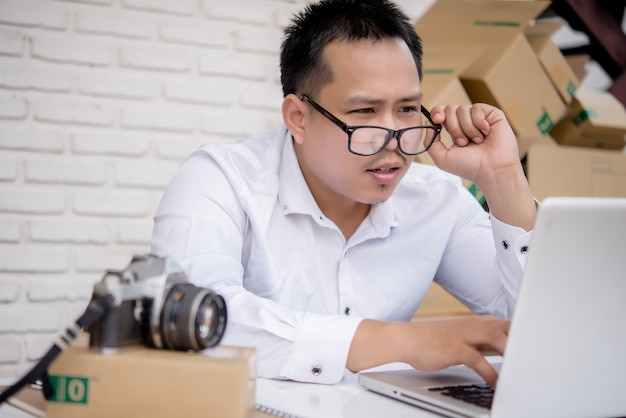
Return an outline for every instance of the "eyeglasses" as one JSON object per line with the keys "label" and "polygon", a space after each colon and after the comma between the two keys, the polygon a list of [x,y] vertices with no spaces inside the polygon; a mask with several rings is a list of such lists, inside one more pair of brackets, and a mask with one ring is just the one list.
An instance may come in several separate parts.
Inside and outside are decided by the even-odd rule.
{"label": "eyeglasses", "polygon": [[368,156],[376,154],[386,147],[393,138],[397,138],[399,150],[403,153],[409,155],[418,155],[428,150],[441,130],[442,126],[433,122],[427,109],[421,105],[421,113],[431,125],[415,126],[398,130],[394,130],[376,126],[350,126],[333,115],[306,95],[301,95],[299,99],[306,102],[348,135],[348,148],[351,153],[362,156]]}

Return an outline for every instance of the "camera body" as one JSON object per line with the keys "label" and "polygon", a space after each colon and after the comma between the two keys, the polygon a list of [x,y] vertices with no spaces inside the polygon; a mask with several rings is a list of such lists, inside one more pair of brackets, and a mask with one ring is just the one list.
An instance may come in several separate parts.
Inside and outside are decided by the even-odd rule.
{"label": "camera body", "polygon": [[92,349],[101,351],[142,344],[150,347],[181,350],[201,350],[218,344],[224,334],[227,320],[226,304],[222,297],[208,289],[198,287],[188,282],[186,275],[180,266],[171,260],[151,255],[136,255],[132,259],[128,267],[120,271],[108,271],[94,287],[93,297],[112,297],[114,301],[113,306],[108,312],[89,327],[90,339],[89,345]]}

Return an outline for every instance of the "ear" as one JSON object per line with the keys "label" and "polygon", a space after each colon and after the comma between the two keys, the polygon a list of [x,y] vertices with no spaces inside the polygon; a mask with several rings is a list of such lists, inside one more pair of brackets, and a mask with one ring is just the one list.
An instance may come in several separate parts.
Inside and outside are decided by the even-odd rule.
{"label": "ear", "polygon": [[296,143],[300,144],[304,141],[305,125],[304,121],[308,111],[307,105],[294,94],[289,94],[284,98],[282,106],[282,113],[284,122],[288,129],[291,133]]}

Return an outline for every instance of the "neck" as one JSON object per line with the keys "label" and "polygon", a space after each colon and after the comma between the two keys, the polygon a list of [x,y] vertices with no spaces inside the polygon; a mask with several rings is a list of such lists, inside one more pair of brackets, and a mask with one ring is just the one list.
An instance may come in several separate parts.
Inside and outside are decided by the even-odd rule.
{"label": "neck", "polygon": [[326,217],[334,222],[340,230],[347,242],[356,231],[363,221],[368,215],[372,205],[352,201],[348,202],[340,203],[336,201],[328,202],[321,201],[316,197],[318,205]]}

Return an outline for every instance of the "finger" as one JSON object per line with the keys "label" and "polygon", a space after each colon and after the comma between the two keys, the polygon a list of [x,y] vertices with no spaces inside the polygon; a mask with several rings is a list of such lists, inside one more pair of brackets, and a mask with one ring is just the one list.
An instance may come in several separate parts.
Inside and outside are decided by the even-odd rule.
{"label": "finger", "polygon": [[463,110],[463,106],[455,105],[449,105],[444,108],[445,116],[445,121],[443,125],[450,135],[454,144],[463,147],[469,144],[470,139],[465,131],[464,126],[470,120],[468,110]]}
{"label": "finger", "polygon": [[485,317],[477,324],[485,327],[481,330],[476,329],[468,338],[468,343],[480,350],[487,351],[494,351],[503,356],[505,350],[508,338],[508,334],[510,327],[510,321],[498,319],[497,318]]}
{"label": "finger", "polygon": [[484,137],[488,136],[491,130],[491,127],[487,119],[487,110],[481,105],[474,105],[471,110],[471,114],[474,126],[481,132]]}
{"label": "finger", "polygon": [[448,149],[445,144],[441,140],[440,134],[431,145],[427,151],[427,152],[433,160],[435,164],[439,167],[444,163],[447,155]]}
{"label": "finger", "polygon": [[[484,138],[483,132],[475,125],[481,121],[480,110],[477,106],[463,105],[465,106],[459,106],[456,111],[460,127],[464,136],[473,142],[478,144],[482,142]],[[483,115],[482,119],[484,119]]]}
{"label": "finger", "polygon": [[478,351],[474,349],[469,348],[465,355],[467,360],[463,363],[467,366],[472,369],[480,376],[490,385],[495,388],[498,378],[498,374],[492,364],[488,362],[484,356]]}
{"label": "finger", "polygon": [[442,105],[437,105],[430,110],[431,119],[434,123],[443,124],[445,120],[445,115],[444,106]]}
{"label": "finger", "polygon": [[447,105],[441,109],[445,118],[441,122],[444,127],[453,137],[461,132],[460,126],[456,112],[459,105]]}
{"label": "finger", "polygon": [[494,331],[490,336],[489,340],[486,345],[481,345],[482,348],[488,348],[496,352],[500,355],[504,355],[508,338],[508,327],[506,333],[504,330]]}

